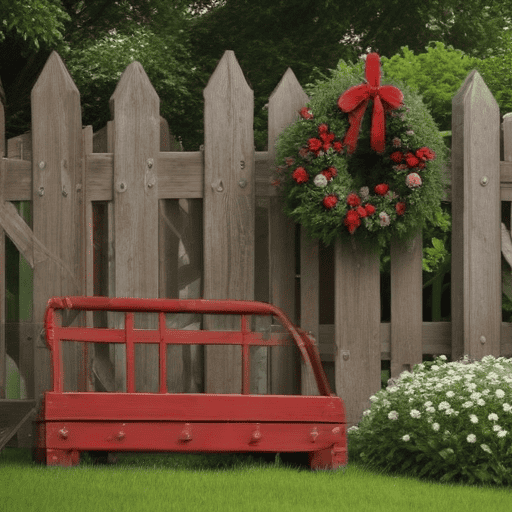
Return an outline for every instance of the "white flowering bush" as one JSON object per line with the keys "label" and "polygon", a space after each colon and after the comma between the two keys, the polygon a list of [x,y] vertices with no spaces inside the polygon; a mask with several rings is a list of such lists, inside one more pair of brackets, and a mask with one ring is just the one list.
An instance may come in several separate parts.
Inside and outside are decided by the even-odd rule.
{"label": "white flowering bush", "polygon": [[371,408],[364,412],[362,420],[348,431],[348,440],[351,460],[358,460],[371,467],[443,482],[451,481],[472,484],[512,485],[512,359],[485,356],[480,362],[469,361],[467,357],[457,362],[447,362],[446,356],[439,356],[433,361],[415,365],[413,372],[403,372],[397,380],[371,397]]}

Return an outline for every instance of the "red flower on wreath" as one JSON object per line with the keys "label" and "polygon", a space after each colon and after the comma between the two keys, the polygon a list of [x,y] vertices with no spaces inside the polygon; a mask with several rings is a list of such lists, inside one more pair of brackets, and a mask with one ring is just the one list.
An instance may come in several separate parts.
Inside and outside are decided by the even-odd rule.
{"label": "red flower on wreath", "polygon": [[389,189],[389,185],[383,183],[376,186],[375,189],[374,188],[376,194],[383,196],[387,193]]}
{"label": "red flower on wreath", "polygon": [[405,155],[405,159],[408,167],[411,168],[417,167],[420,162],[419,158],[414,155],[414,154],[410,152]]}
{"label": "red flower on wreath", "polygon": [[426,161],[435,159],[435,152],[430,149],[430,148],[426,147],[422,147],[416,151],[416,157],[423,161]]}
{"label": "red flower on wreath", "polygon": [[308,141],[308,147],[310,151],[314,153],[318,153],[322,148],[323,144],[322,141],[316,138],[310,138]]}
{"label": "red flower on wreath", "polygon": [[[355,210],[361,218],[365,218],[368,214],[368,213],[365,207],[359,206],[355,209]],[[367,205],[370,206],[372,205]]]}
{"label": "red flower on wreath", "polygon": [[398,151],[394,151],[396,152],[391,153],[390,158],[394,163],[398,164],[402,161],[404,156],[402,152]]}
{"label": "red flower on wreath", "polygon": [[318,133],[321,134],[325,134],[329,132],[329,128],[327,124],[325,123],[323,123],[318,126]]}
{"label": "red flower on wreath", "polygon": [[376,208],[372,205],[370,204],[366,204],[365,207],[366,212],[368,216],[369,216],[373,215],[376,211]]}
{"label": "red flower on wreath", "polygon": [[353,234],[356,229],[360,226],[361,222],[359,214],[354,210],[349,210],[346,215],[344,222],[345,226],[346,226],[350,234]]}
{"label": "red flower on wreath", "polygon": [[402,215],[405,213],[406,209],[406,204],[403,202],[400,202],[396,203],[395,207],[397,214],[401,216]]}
{"label": "red flower on wreath", "polygon": [[305,183],[309,180],[309,176],[305,168],[301,167],[297,167],[292,174],[292,178],[299,184]]}
{"label": "red flower on wreath", "polygon": [[339,141],[337,141],[333,143],[333,148],[337,153],[341,153],[343,150],[342,143]]}
{"label": "red flower on wreath", "polygon": [[338,201],[338,197],[334,194],[330,194],[330,195],[325,196],[322,201],[325,208],[327,209],[331,209],[335,207]]}
{"label": "red flower on wreath", "polygon": [[310,110],[306,107],[303,107],[299,112],[302,118],[308,120],[313,119],[314,116],[313,115]]}
{"label": "red flower on wreath", "polygon": [[347,196],[347,204],[352,207],[356,207],[360,205],[361,201],[358,195],[354,193],[352,193]]}
{"label": "red flower on wreath", "polygon": [[328,181],[332,180],[333,178],[337,176],[337,169],[333,167],[329,167],[329,168],[323,170],[321,173],[322,174],[326,177]]}

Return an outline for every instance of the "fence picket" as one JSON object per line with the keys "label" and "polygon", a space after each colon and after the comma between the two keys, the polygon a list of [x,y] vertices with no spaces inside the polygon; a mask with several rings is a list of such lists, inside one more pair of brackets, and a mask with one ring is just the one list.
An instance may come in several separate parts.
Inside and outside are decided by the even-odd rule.
{"label": "fence picket", "polygon": [[[82,160],[82,131],[80,98],[79,93],[60,56],[54,51],[50,56],[32,91],[32,143],[33,159],[32,163],[33,217],[33,230],[35,238],[47,248],[46,259],[35,264],[34,270],[33,311],[35,326],[35,395],[36,399],[51,386],[51,367],[48,350],[41,334],[45,309],[49,298],[53,296],[84,294],[83,279],[85,268],[83,244],[84,236],[84,202],[82,198],[83,177]],[[64,360],[70,370],[65,377],[65,389],[76,390],[77,382],[78,346],[70,343],[63,352]]]}
{"label": "fence picket", "polygon": [[[239,299],[252,300],[254,296],[254,265],[255,199],[253,117],[253,91],[248,85],[233,52],[226,50],[204,91],[205,106],[204,121],[205,144],[204,153],[204,297],[208,299]],[[241,393],[241,346],[205,346],[205,375],[206,393]],[[207,316],[205,320],[207,328],[215,330],[235,328],[237,318],[215,317]]]}
{"label": "fence picket", "polygon": [[489,354],[498,356],[500,352],[501,308],[501,261],[500,248],[501,240],[500,223],[501,217],[500,196],[500,121],[498,105],[479,73],[475,70],[470,73],[452,101],[452,300],[452,358],[457,359],[466,354],[473,358],[479,359]]}
{"label": "fence picket", "polygon": [[335,341],[336,345],[335,366],[336,393],[344,399],[347,417],[347,428],[360,422],[363,411],[370,406],[369,397],[381,388],[380,371],[381,367],[380,340],[380,272],[378,255],[370,253],[357,244],[342,243],[338,240],[335,246]]}
{"label": "fence picket", "polygon": [[403,244],[393,241],[391,245],[391,377],[396,379],[402,371],[411,371],[414,365],[422,363],[422,293],[422,256],[422,236],[420,232],[409,244]]}
{"label": "fence picket", "polygon": [[[133,62],[124,71],[110,101],[114,124],[113,136],[114,174],[113,210],[115,295],[119,297],[158,297],[159,290],[158,255],[158,196],[157,167],[160,144],[160,130],[159,99],[140,62]],[[135,346],[137,365],[135,387],[137,391],[158,391],[158,376],[158,350],[153,346]],[[136,318],[135,327],[144,329],[157,327],[157,318]]]}
{"label": "fence picket", "polygon": [[[273,196],[269,200],[269,278],[270,302],[284,310],[292,320],[296,322],[295,257],[295,225],[282,211],[282,198]],[[309,100],[292,71],[289,67],[269,98],[268,113],[268,155],[269,171],[274,165],[276,156],[275,143],[278,136],[286,127],[298,119],[298,112]],[[275,347],[271,352],[271,386],[274,393],[290,393],[297,384],[291,376],[296,374],[295,368],[299,363],[293,356],[282,347]]]}

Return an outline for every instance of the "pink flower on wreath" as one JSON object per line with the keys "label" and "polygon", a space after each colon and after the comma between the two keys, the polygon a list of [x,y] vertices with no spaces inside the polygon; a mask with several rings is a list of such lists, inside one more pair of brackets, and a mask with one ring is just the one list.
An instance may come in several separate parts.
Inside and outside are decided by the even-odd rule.
{"label": "pink flower on wreath", "polygon": [[292,157],[288,157],[284,159],[287,166],[291,166],[294,165],[295,161],[296,160]]}
{"label": "pink flower on wreath", "polygon": [[309,153],[309,151],[308,147],[301,147],[298,152],[300,157],[303,158],[307,157]]}
{"label": "pink flower on wreath", "polygon": [[396,137],[394,137],[392,141],[392,146],[396,148],[401,147],[401,142],[400,138]]}
{"label": "pink flower on wreath", "polygon": [[292,174],[292,178],[299,184],[305,183],[309,180],[309,176],[305,168],[301,167],[297,167]]}
{"label": "pink flower on wreath", "polygon": [[381,212],[379,215],[380,223],[381,226],[385,227],[390,225],[390,219],[389,215],[385,212]]}
{"label": "pink flower on wreath", "polygon": [[410,173],[406,178],[406,185],[410,188],[416,188],[421,186],[422,185],[422,181],[420,176],[416,173]]}

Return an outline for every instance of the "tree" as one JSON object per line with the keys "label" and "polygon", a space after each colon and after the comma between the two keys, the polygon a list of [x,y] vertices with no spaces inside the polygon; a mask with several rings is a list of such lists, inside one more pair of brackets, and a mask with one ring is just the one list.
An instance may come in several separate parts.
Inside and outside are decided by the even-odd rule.
{"label": "tree", "polygon": [[424,103],[428,106],[431,113],[441,130],[451,130],[451,123],[452,99],[471,70],[477,66],[478,59],[466,55],[463,51],[454,49],[451,45],[447,47],[442,43],[437,41],[430,44],[423,53],[415,54],[407,46],[401,47],[401,53],[395,55],[390,58],[382,57],[382,65],[385,78],[391,78],[403,81],[422,95]]}

